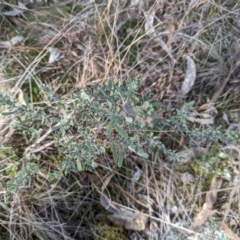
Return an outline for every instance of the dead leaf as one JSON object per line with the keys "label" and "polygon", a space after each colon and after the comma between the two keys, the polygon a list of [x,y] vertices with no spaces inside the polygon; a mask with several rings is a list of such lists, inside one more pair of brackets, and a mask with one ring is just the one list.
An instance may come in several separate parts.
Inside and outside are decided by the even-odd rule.
{"label": "dead leaf", "polygon": [[141,231],[145,229],[147,220],[149,218],[143,214],[139,212],[139,213],[134,212],[119,206],[114,202],[111,201],[106,195],[102,194],[101,195],[101,203],[104,208],[108,211],[114,214],[112,215],[108,215],[108,218],[116,224],[123,226],[127,229],[132,230]]}
{"label": "dead leaf", "polygon": [[24,40],[24,37],[22,36],[17,36],[13,37],[10,41],[0,41],[0,46],[9,47],[16,45]]}
{"label": "dead leaf", "polygon": [[142,214],[135,218],[134,219],[130,218],[123,217],[119,215],[113,214],[114,215],[109,215],[108,218],[116,224],[119,225],[124,226],[125,229],[137,231],[144,231],[146,228],[147,217]]}
{"label": "dead leaf", "polygon": [[222,117],[225,122],[229,125],[231,124],[226,113],[224,112],[223,111],[223,116]]}
{"label": "dead leaf", "polygon": [[[101,193],[101,197],[100,201],[102,206],[108,211],[114,214],[107,217],[116,224],[119,225],[123,226],[127,229],[131,230],[140,231],[144,230],[146,228],[146,224],[148,217],[141,213],[142,212],[137,212],[129,210],[122,206],[112,201],[105,194]],[[102,193],[110,181],[113,175],[110,175],[104,182],[102,189]]]}
{"label": "dead leaf", "polygon": [[55,48],[49,47],[47,49],[50,54],[48,62],[50,64],[56,61],[59,57],[61,53],[60,51]]}
{"label": "dead leaf", "polygon": [[168,55],[172,60],[174,62],[176,62],[176,60],[173,56],[171,52],[171,50],[163,40],[159,37],[158,37],[156,38],[155,39],[155,40],[158,44],[159,42],[159,44],[162,48]]}
{"label": "dead leaf", "polygon": [[216,202],[217,196],[217,190],[220,188],[221,184],[221,180],[217,181],[217,179],[216,175],[214,175],[211,182],[210,188],[206,195],[205,200],[205,204],[207,204],[207,208],[210,209],[212,209],[215,202]]}
{"label": "dead leaf", "polygon": [[100,201],[103,207],[108,211],[112,213],[116,216],[117,216],[122,219],[128,221],[138,218],[141,214],[125,209],[109,199],[105,194],[102,194],[101,197],[101,201]]}
{"label": "dead leaf", "polygon": [[188,55],[187,60],[187,68],[184,81],[182,85],[180,92],[179,90],[179,95],[182,97],[186,95],[191,89],[195,82],[196,76],[196,68],[194,60],[190,57]]}
{"label": "dead leaf", "polygon": [[24,98],[24,93],[20,88],[18,91],[18,105],[20,106],[27,105]]}
{"label": "dead leaf", "polygon": [[151,36],[153,35],[155,31],[153,25],[155,14],[155,12],[151,13],[145,13],[144,11],[145,19],[145,30],[146,34]]}
{"label": "dead leaf", "polygon": [[209,105],[206,111],[200,113],[195,111],[191,113],[189,117],[186,118],[189,120],[189,121],[199,123],[205,125],[213,124],[214,123],[215,115],[217,114],[217,110],[212,106]]}
{"label": "dead leaf", "polygon": [[177,149],[181,149],[184,143],[185,139],[184,135],[185,136],[182,132],[181,135],[180,139],[178,143]]}
{"label": "dead leaf", "polygon": [[171,23],[169,25],[168,23],[166,30],[169,31],[169,34],[167,34],[167,45],[170,46],[173,38],[173,33],[175,30],[175,25]]}
{"label": "dead leaf", "polygon": [[101,194],[101,196],[100,200],[101,204],[106,210],[111,212],[112,213],[117,213],[117,214],[119,213],[117,207],[116,209],[114,205],[112,205],[112,203],[111,199],[108,198],[105,194]]}
{"label": "dead leaf", "polygon": [[205,119],[211,118],[213,116],[207,113],[200,113],[202,114],[197,114],[200,116]]}
{"label": "dead leaf", "polygon": [[206,118],[199,118],[191,117],[191,116],[187,118],[189,121],[197,123],[204,125],[206,125],[213,124],[214,122],[214,117]]}
{"label": "dead leaf", "polygon": [[105,180],[103,185],[101,189],[102,192],[102,194],[109,183],[114,174],[112,174],[108,176]]}
{"label": "dead leaf", "polygon": [[136,170],[135,172],[132,177],[133,178],[131,178],[133,182],[137,182],[140,178],[143,172],[142,171],[139,167],[135,167],[137,168],[137,172]]}
{"label": "dead leaf", "polygon": [[205,199],[205,203],[203,205],[202,209],[197,215],[194,220],[192,228],[192,230],[197,232],[201,232],[202,225],[205,223],[208,218],[216,212],[216,211],[213,210],[213,206],[216,201],[217,197],[217,190],[220,188],[222,181],[217,181],[217,178],[215,174],[211,182],[210,188],[206,195]]}
{"label": "dead leaf", "polygon": [[14,7],[14,9],[10,11],[2,12],[3,15],[8,16],[17,16],[21,14],[25,11],[29,9],[23,4],[24,3],[18,2],[18,6]]}
{"label": "dead leaf", "polygon": [[199,111],[206,111],[209,107],[209,103],[206,103],[202,105],[196,110]]}

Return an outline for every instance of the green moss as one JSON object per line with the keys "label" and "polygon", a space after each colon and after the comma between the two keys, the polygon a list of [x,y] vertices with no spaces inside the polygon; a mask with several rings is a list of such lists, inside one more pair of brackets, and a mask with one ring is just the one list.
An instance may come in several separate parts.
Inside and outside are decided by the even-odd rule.
{"label": "green moss", "polygon": [[119,226],[111,226],[106,224],[108,223],[103,222],[99,222],[97,227],[97,231],[96,232],[98,236],[96,239],[97,240],[104,240],[102,239],[109,240],[114,240],[118,239],[127,240],[126,236],[124,236],[124,231],[123,227]]}
{"label": "green moss", "polygon": [[204,186],[209,186],[209,185],[214,174],[221,177],[222,178],[230,181],[231,179],[231,172],[228,167],[228,163],[231,159],[231,156],[222,151],[218,145],[215,144],[211,146],[211,147],[208,154],[196,159],[191,163],[190,168],[192,172],[195,176],[204,176]]}
{"label": "green moss", "polygon": [[5,171],[5,175],[12,177],[14,177],[16,174],[18,169],[17,165],[13,164],[15,165],[8,166]]}

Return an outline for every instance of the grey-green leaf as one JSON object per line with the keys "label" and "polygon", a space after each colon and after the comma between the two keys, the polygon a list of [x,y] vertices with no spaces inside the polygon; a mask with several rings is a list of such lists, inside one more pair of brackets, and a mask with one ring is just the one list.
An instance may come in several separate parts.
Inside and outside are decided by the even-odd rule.
{"label": "grey-green leaf", "polygon": [[123,152],[119,152],[118,155],[118,163],[117,161],[118,167],[121,167],[123,163],[123,159],[124,155]]}
{"label": "grey-green leaf", "polygon": [[142,107],[145,111],[150,105],[149,101],[145,101]]}
{"label": "grey-green leaf", "polygon": [[196,78],[196,66],[194,60],[190,57],[188,55],[187,60],[187,68],[184,81],[182,85],[180,92],[179,90],[179,95],[181,96],[185,96],[192,88],[193,84],[194,85]]}
{"label": "grey-green leaf", "polygon": [[77,161],[77,165],[78,171],[82,171],[83,169],[82,164],[80,159],[78,157]]}
{"label": "grey-green leaf", "polygon": [[118,163],[118,158],[119,160],[118,155],[115,145],[112,143],[111,145],[111,149],[113,156],[114,161]]}
{"label": "grey-green leaf", "polygon": [[59,125],[57,126],[51,127],[53,128],[50,130],[55,131],[59,129],[60,129],[61,126]]}
{"label": "grey-green leaf", "polygon": [[58,122],[56,123],[60,122],[60,119],[56,117],[51,117],[50,120],[52,122]]}
{"label": "grey-green leaf", "polygon": [[114,122],[110,121],[107,127],[107,130],[106,131],[109,136],[112,132],[113,130],[113,123]]}
{"label": "grey-green leaf", "polygon": [[120,135],[124,138],[127,139],[128,137],[128,135],[126,131],[122,129],[119,125],[115,124],[115,128]]}
{"label": "grey-green leaf", "polygon": [[147,153],[143,152],[136,152],[138,156],[139,155],[141,157],[145,158],[146,160],[149,156]]}
{"label": "grey-green leaf", "polygon": [[89,95],[84,91],[81,91],[80,95],[83,100],[89,101],[90,99]]}
{"label": "grey-green leaf", "polygon": [[15,113],[17,110],[10,112],[2,112],[2,115],[5,116],[11,115]]}

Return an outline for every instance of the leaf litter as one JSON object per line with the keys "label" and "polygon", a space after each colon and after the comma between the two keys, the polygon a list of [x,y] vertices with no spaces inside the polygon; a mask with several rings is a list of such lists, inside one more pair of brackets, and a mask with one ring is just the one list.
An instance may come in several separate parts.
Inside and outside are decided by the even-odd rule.
{"label": "leaf litter", "polygon": [[22,3],[18,1],[18,6],[14,6],[13,8],[15,9],[9,11],[3,12],[1,13],[6,16],[10,16],[12,17],[17,16],[24,13],[24,12],[28,10],[28,8]]}
{"label": "leaf litter", "polygon": [[196,78],[196,66],[194,60],[190,57],[188,55],[187,60],[187,68],[184,81],[181,88],[179,92],[179,96],[182,97],[183,97],[191,90],[193,85],[194,85]]}
{"label": "leaf litter", "polygon": [[20,43],[24,40],[24,37],[22,36],[16,36],[11,39],[12,40],[6,41],[0,41],[0,46],[7,47],[15,46],[16,45]]}
{"label": "leaf litter", "polygon": [[221,180],[217,180],[217,176],[215,175],[214,175],[211,182],[209,190],[206,195],[205,199],[205,203],[203,205],[201,210],[197,215],[194,220],[192,227],[192,230],[199,233],[200,232],[201,232],[203,224],[206,222],[209,217],[216,213],[216,210],[213,210],[213,207],[217,199],[217,190],[219,190],[221,186],[222,182]]}
{"label": "leaf litter", "polygon": [[138,211],[132,211],[128,209],[123,206],[121,206],[115,202],[114,202],[103,193],[105,188],[106,188],[111,179],[113,175],[110,175],[105,181],[101,190],[101,197],[100,201],[102,206],[108,211],[114,214],[108,216],[108,218],[113,222],[118,225],[120,225],[129,230],[141,231],[145,230],[148,217],[144,214]]}
{"label": "leaf litter", "polygon": [[47,48],[49,49],[47,49],[50,54],[48,62],[50,64],[54,62],[60,57],[61,53],[58,49],[50,47]]}

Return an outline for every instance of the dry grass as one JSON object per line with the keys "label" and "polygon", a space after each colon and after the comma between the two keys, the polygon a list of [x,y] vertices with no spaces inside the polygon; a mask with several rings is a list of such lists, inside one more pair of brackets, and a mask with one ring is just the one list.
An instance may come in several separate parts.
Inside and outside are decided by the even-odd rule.
{"label": "dry grass", "polygon": [[[238,40],[240,28],[239,19],[240,1],[190,1],[196,3],[192,6],[189,1],[140,1],[72,1],[55,1],[46,3],[26,3],[29,10],[18,16],[6,17],[0,14],[0,41],[6,41],[17,35],[23,36],[24,40],[19,44],[9,47],[0,46],[2,59],[0,68],[4,77],[0,76],[1,90],[6,79],[8,87],[15,96],[20,88],[28,94],[31,106],[40,106],[45,100],[45,95],[40,86],[45,84],[68,101],[70,93],[76,88],[83,88],[87,85],[102,84],[112,79],[116,82],[137,78],[142,79],[138,90],[143,94],[147,92],[155,99],[166,105],[171,102],[178,106],[174,98],[179,90],[184,79],[186,60],[186,56],[191,56],[197,67],[197,77],[194,87],[185,102],[194,100],[197,107],[208,102],[224,83],[224,89],[214,101],[220,115],[225,111],[238,109],[239,97],[239,60],[240,49]],[[119,169],[113,164],[109,156],[104,156],[94,173],[74,173],[55,182],[50,179],[49,171],[56,167],[58,161],[51,148],[42,149],[38,156],[40,169],[36,178],[27,186],[22,187],[15,195],[6,195],[6,183],[25,163],[18,160],[15,152],[6,150],[2,146],[0,175],[1,181],[0,204],[1,211],[0,224],[0,238],[13,240],[38,239],[44,240],[65,239],[125,239],[140,239],[140,235],[144,239],[190,239],[191,226],[197,213],[201,211],[213,174],[201,169],[199,162],[205,160],[199,157],[190,163],[175,167],[171,163],[162,161],[157,155],[150,158],[148,166],[133,158],[126,159],[123,168]],[[214,223],[223,219],[236,235],[240,234],[239,203],[239,155],[229,156],[223,166],[229,169],[232,175],[230,180],[223,179],[223,184],[215,205],[218,211]],[[114,201],[129,208],[141,211],[150,217],[145,231],[135,232],[114,226],[106,219],[106,213],[99,201],[99,192],[109,171],[115,174],[107,188],[109,194]],[[22,153],[28,146],[28,140],[24,138],[24,133],[16,133],[10,143],[11,147]],[[222,234],[219,230],[212,230],[216,235],[210,237],[206,229],[199,234],[199,239],[227,239],[226,234],[217,238],[217,233]],[[49,57],[48,47],[55,47],[62,56],[52,63],[48,63]],[[3,1],[0,12],[10,11],[17,1]],[[139,167],[142,171],[141,179],[134,184],[131,178]],[[209,166],[217,171],[219,166],[213,164]],[[154,16],[153,24],[149,19]],[[211,157],[216,153],[210,152]]]}

